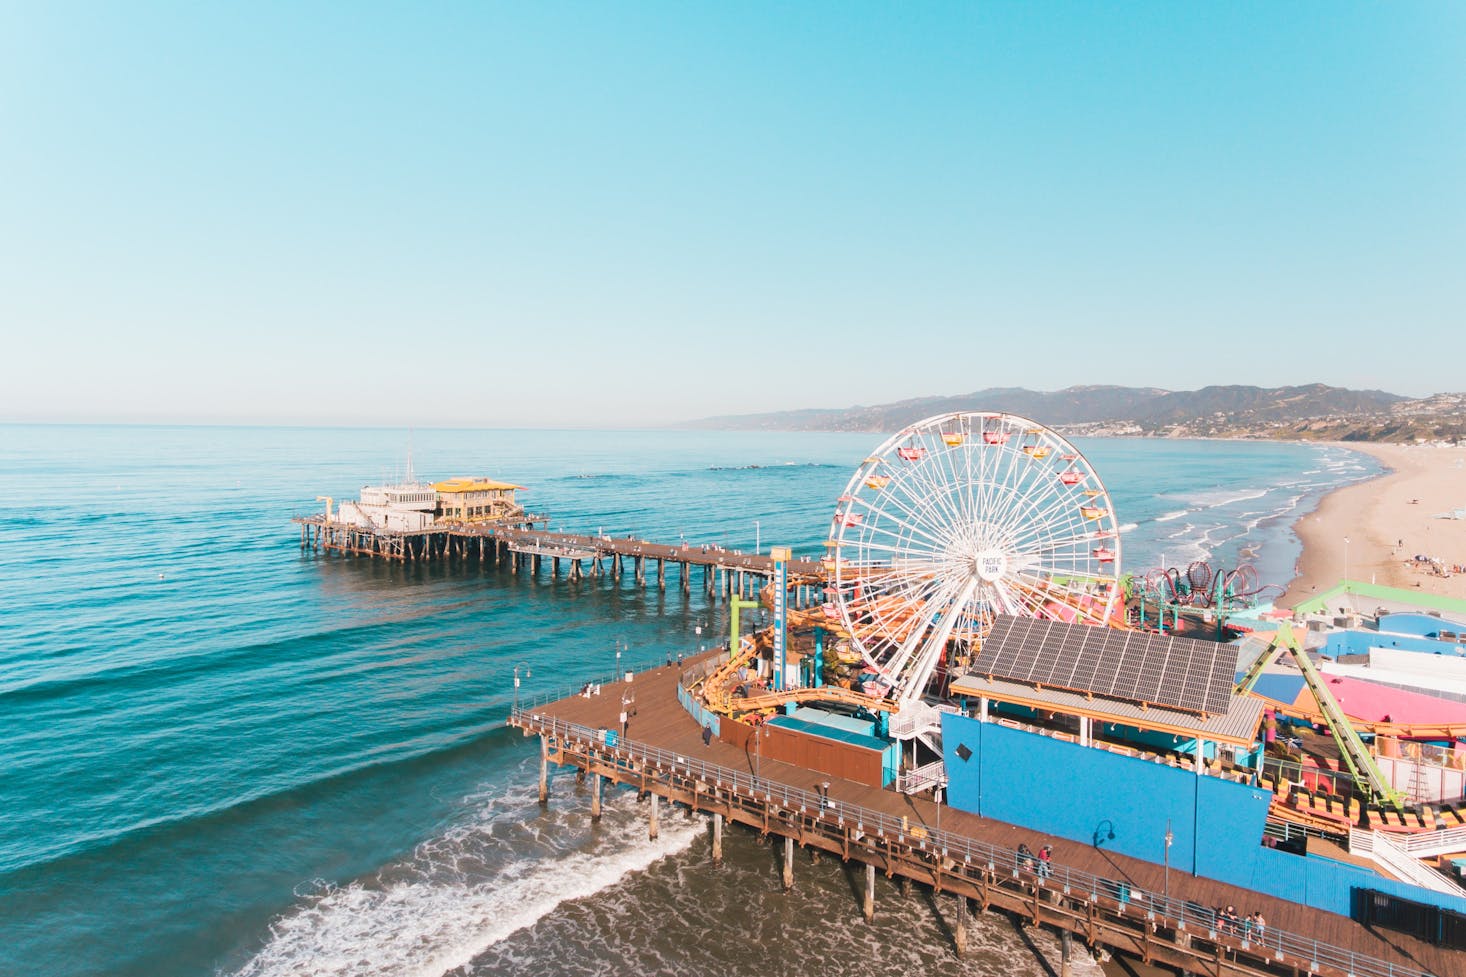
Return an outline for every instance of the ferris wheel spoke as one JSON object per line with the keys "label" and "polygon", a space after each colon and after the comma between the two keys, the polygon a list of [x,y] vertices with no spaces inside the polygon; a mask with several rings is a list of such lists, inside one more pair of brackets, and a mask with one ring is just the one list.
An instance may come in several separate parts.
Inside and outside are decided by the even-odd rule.
{"label": "ferris wheel spoke", "polygon": [[1025,510],[1032,511],[1040,506],[1040,500],[1046,499],[1055,492],[1055,486],[1062,487],[1056,475],[1050,480],[1044,477],[1049,474],[1049,466],[1026,457],[1028,466],[1021,492],[1015,492],[1006,500],[997,517],[1007,524],[1022,524],[1025,516]]}
{"label": "ferris wheel spoke", "polygon": [[[866,503],[867,512],[878,517],[872,521],[872,528],[887,522],[891,522],[929,541],[933,546],[944,547],[947,541],[934,535],[922,513],[906,505],[893,493],[883,490],[882,496]],[[889,503],[883,506],[877,505],[880,500]]]}
{"label": "ferris wheel spoke", "polygon": [[920,617],[920,626],[913,631],[890,658],[887,664],[893,674],[905,676],[910,670],[911,663],[917,659],[918,650],[926,645],[923,640],[929,636],[939,619],[945,620],[951,617],[950,610],[956,590],[950,583],[940,587],[941,592],[922,607]]}
{"label": "ferris wheel spoke", "polygon": [[961,513],[953,506],[953,496],[960,483],[949,477],[944,469],[944,459],[949,453],[946,445],[942,444],[940,449],[930,449],[921,463],[913,466],[912,473],[914,479],[927,489],[922,498],[939,510],[938,514],[949,525],[961,525]]}
{"label": "ferris wheel spoke", "polygon": [[947,541],[934,537],[914,524],[896,519],[887,513],[858,527],[863,531],[856,539],[867,540],[878,535],[900,542],[904,547],[917,547],[934,552],[945,550],[948,545]]}
{"label": "ferris wheel spoke", "polygon": [[[909,681],[904,684],[901,695],[904,700],[909,701],[923,695],[935,667],[945,649],[959,617],[958,613],[950,611],[943,615],[920,648],[914,659]],[[969,579],[967,584],[951,603],[955,608],[964,605],[978,586],[977,579]]]}

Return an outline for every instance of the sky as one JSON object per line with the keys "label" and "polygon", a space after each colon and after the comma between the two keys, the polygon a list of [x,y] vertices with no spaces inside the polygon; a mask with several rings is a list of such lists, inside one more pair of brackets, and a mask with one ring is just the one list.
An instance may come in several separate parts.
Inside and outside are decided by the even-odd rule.
{"label": "sky", "polygon": [[487,427],[660,425],[709,415],[877,403],[996,387],[1276,385],[1318,382],[1420,395],[1466,388],[1466,4],[1450,3],[516,3],[0,4],[0,421],[339,424]]}

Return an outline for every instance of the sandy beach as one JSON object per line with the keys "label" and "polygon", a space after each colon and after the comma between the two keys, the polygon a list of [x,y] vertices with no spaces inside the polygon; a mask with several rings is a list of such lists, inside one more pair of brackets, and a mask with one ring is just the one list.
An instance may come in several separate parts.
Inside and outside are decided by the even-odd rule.
{"label": "sandy beach", "polygon": [[[1391,470],[1381,477],[1339,490],[1326,496],[1315,511],[1301,518],[1294,527],[1303,545],[1297,575],[1277,605],[1286,608],[1338,583],[1347,573],[1349,579],[1444,596],[1466,599],[1466,573],[1449,573],[1451,566],[1466,565],[1466,519],[1437,518],[1441,515],[1466,508],[1466,447],[1352,443],[1341,446],[1371,454]],[[1436,558],[1444,563],[1449,576],[1440,574],[1431,564],[1415,562],[1416,554]]]}

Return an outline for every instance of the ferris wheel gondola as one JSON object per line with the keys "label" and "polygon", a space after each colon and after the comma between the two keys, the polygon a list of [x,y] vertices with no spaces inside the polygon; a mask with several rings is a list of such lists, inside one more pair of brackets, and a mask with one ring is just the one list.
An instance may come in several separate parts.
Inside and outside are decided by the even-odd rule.
{"label": "ferris wheel gondola", "polygon": [[944,658],[974,653],[997,613],[1094,624],[1108,623],[1117,608],[1120,538],[1112,506],[1102,483],[1078,450],[1059,434],[1032,421],[1002,413],[968,412],[940,415],[912,425],[888,440],[856,470],[842,496],[831,526],[831,604],[854,646],[900,700],[919,698]]}

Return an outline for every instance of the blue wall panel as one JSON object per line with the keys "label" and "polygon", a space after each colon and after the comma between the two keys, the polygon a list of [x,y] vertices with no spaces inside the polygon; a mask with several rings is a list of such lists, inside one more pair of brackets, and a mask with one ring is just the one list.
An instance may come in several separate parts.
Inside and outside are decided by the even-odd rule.
{"label": "blue wall panel", "polygon": [[[943,716],[943,738],[949,777],[949,802],[955,807],[1073,840],[1162,864],[1168,819],[1175,839],[1170,853],[1172,866],[1188,871],[1192,868],[1197,777],[1189,771],[1075,745],[1040,735],[948,714]],[[958,746],[965,746],[973,755],[965,762],[959,757]]]}
{"label": "blue wall panel", "polygon": [[1442,629],[1458,633],[1466,629],[1466,623],[1427,614],[1409,613],[1383,614],[1378,620],[1378,631],[1383,632],[1405,633],[1423,636],[1438,634]]}
{"label": "blue wall panel", "polygon": [[1368,888],[1466,913],[1466,899],[1437,894],[1385,878],[1363,868],[1323,858],[1296,855],[1260,845],[1270,799],[1265,790],[1188,771],[959,716],[943,714],[943,742],[949,782],[947,798],[951,807],[1161,864],[1168,817],[1174,837],[1170,861],[1171,867],[1348,916],[1352,888]]}
{"label": "blue wall panel", "polygon": [[1396,634],[1384,634],[1371,631],[1341,631],[1330,634],[1322,651],[1330,657],[1367,654],[1372,648],[1389,648],[1429,654],[1438,654],[1458,657],[1466,654],[1466,646],[1427,638]]}

